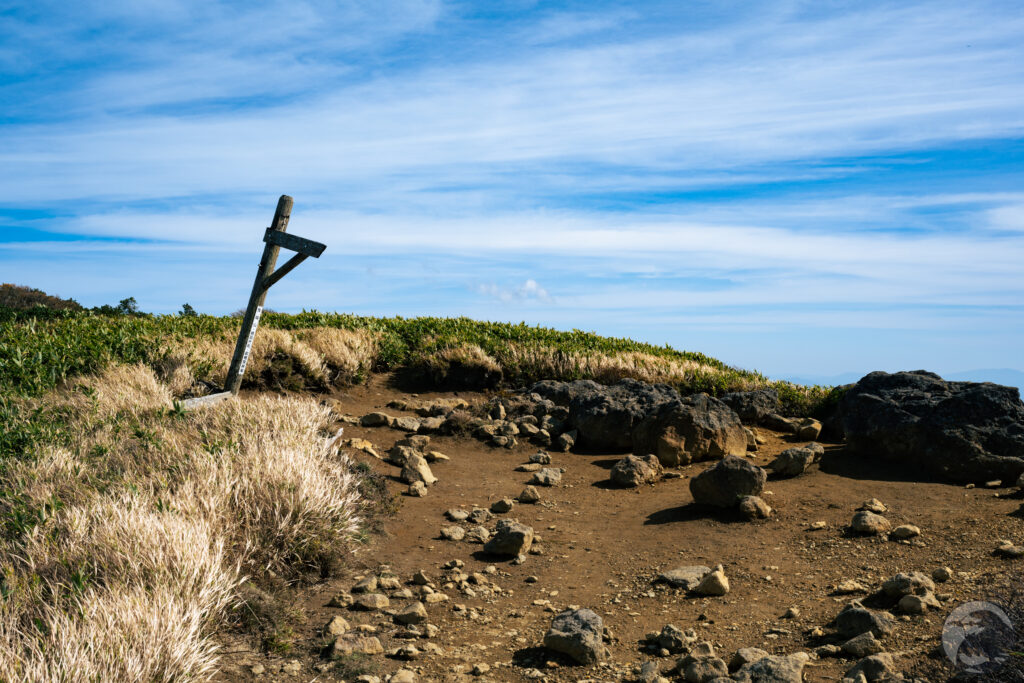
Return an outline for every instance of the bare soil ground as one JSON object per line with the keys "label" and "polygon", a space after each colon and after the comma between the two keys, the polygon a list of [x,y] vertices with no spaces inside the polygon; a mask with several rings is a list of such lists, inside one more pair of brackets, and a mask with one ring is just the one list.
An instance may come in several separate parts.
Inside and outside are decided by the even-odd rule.
{"label": "bare soil ground", "polygon": [[[994,587],[1016,576],[1015,562],[991,555],[999,539],[1021,540],[1020,502],[1006,489],[970,488],[916,480],[920,473],[846,454],[841,444],[828,444],[821,464],[799,478],[770,480],[763,496],[775,510],[768,521],[748,522],[693,507],[687,480],[712,463],[700,463],[676,470],[681,476],[636,489],[614,489],[608,482],[609,469],[623,454],[554,452],[552,466],[565,468],[561,486],[541,489],[540,503],[519,505],[499,518],[513,518],[534,528],[544,552],[519,565],[483,554],[481,545],[440,539],[448,508],[488,507],[496,499],[518,496],[531,474],[513,470],[538,449],[523,441],[513,449],[493,449],[470,437],[434,437],[429,446],[451,457],[430,467],[439,480],[424,498],[406,497],[395,467],[356,451],[354,457],[388,477],[389,491],[402,497],[399,510],[356,556],[341,577],[293,591],[295,604],[303,616],[294,645],[283,656],[261,653],[254,644],[226,634],[223,680],[352,681],[361,670],[384,676],[401,668],[413,669],[421,681],[489,680],[608,681],[632,680],[639,663],[653,659],[667,672],[676,657],[660,658],[644,649],[644,635],[671,623],[683,629],[693,628],[727,660],[740,647],[759,647],[775,654],[809,651],[826,641],[806,634],[830,621],[852,597],[833,594],[838,583],[853,578],[874,591],[894,573],[952,568],[953,579],[936,587],[944,608],[927,615],[898,618],[896,630],[882,641],[904,673],[930,681],[944,681],[953,673],[940,647],[943,618],[959,603],[989,597]],[[434,638],[411,641],[394,637],[403,629],[384,612],[359,612],[327,606],[332,597],[348,590],[360,577],[388,569],[406,583],[421,569],[450,600],[428,606],[429,622],[440,629]],[[577,666],[539,647],[553,616],[570,605],[596,610],[614,634],[607,665],[591,668]],[[317,655],[325,641],[318,629],[338,614],[381,639],[386,654],[328,662]],[[732,589],[725,597],[697,598],[652,582],[661,570],[696,564],[723,565]],[[907,543],[852,536],[845,530],[859,504],[872,497],[884,502],[893,525],[908,523],[920,527],[923,535]],[[379,410],[398,416],[412,414],[385,408],[389,400],[409,398],[381,377],[331,397],[339,412],[357,416]],[[492,585],[475,588],[473,597],[443,583],[441,566],[453,559],[465,562],[464,573],[482,572]],[[837,681],[855,660],[813,657],[805,670],[806,681]],[[387,428],[366,428],[342,423],[347,437],[368,438],[382,454],[405,433]],[[793,443],[787,436],[760,429],[769,440],[750,459],[762,466]],[[410,641],[420,649],[432,642],[441,649],[406,662],[387,655]],[[487,664],[490,671],[473,677],[470,672],[476,664]],[[459,392],[467,401],[484,401],[485,395]],[[800,609],[798,618],[781,618],[791,606]],[[818,520],[828,522],[824,530],[808,529]],[[391,600],[391,609],[402,608],[408,601]],[[420,395],[420,399],[454,395],[437,393]]]}

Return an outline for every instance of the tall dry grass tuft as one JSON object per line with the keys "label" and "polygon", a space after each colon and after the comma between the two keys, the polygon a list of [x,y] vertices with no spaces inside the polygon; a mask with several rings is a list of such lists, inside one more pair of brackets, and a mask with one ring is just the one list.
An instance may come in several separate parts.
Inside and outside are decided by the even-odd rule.
{"label": "tall dry grass tuft", "polygon": [[503,366],[516,368],[521,375],[531,377],[572,378],[584,378],[610,384],[627,377],[654,383],[680,384],[689,382],[699,373],[720,373],[717,368],[691,360],[674,360],[640,352],[623,352],[614,355],[600,352],[565,352],[550,346],[511,344],[500,358]]}
{"label": "tall dry grass tuft", "polygon": [[357,383],[366,379],[375,364],[379,348],[379,335],[366,330],[348,330],[336,328],[314,328],[295,332],[298,338],[321,356],[324,362],[333,372],[332,381],[348,384]]}
{"label": "tall dry grass tuft", "polygon": [[[286,358],[297,364],[299,374],[318,384],[351,384],[365,381],[375,364],[379,350],[379,334],[366,330],[353,331],[333,328],[314,328],[294,331],[275,329],[260,329],[255,337],[244,377],[247,384],[259,384],[259,379],[277,359]],[[166,340],[171,350],[156,365],[159,377],[167,383],[173,395],[181,396],[192,387],[196,378],[224,386],[235,341],[227,335],[200,339]]]}
{"label": "tall dry grass tuft", "polygon": [[228,402],[218,409],[196,414],[196,427],[209,433],[233,433],[235,442],[230,450],[210,457],[195,466],[196,475],[184,485],[178,497],[195,506],[194,512],[216,520],[217,526],[249,573],[272,571],[280,575],[293,575],[305,569],[324,570],[349,552],[352,535],[357,531],[357,482],[349,470],[349,461],[338,453],[331,438],[309,437],[323,431],[331,423],[330,409],[307,399],[260,396],[251,400]]}
{"label": "tall dry grass tuft", "polygon": [[18,492],[0,502],[5,519],[21,519],[20,526],[8,524],[0,548],[0,566],[7,599],[0,602],[0,681],[206,680],[216,668],[217,654],[213,636],[245,575],[258,578],[268,571],[290,577],[310,569],[322,571],[350,552],[357,527],[357,487],[346,460],[325,436],[332,419],[329,409],[310,399],[264,396],[217,405],[182,415],[171,410],[170,391],[146,366],[114,367],[44,397],[40,403],[67,422],[67,444],[42,448],[33,457],[7,463],[0,471],[0,490]]}

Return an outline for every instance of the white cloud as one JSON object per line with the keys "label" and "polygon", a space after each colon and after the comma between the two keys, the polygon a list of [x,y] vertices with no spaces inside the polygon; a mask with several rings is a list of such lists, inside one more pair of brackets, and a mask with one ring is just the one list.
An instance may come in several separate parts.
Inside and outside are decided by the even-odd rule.
{"label": "white cloud", "polygon": [[528,279],[516,287],[504,287],[491,283],[477,285],[476,290],[479,294],[496,299],[506,303],[518,301],[534,300],[544,302],[553,301],[546,290],[533,279]]}
{"label": "white cloud", "polygon": [[[501,61],[435,64],[348,84],[323,78],[325,70],[345,69],[347,64],[271,53],[272,62],[220,53],[209,44],[237,30],[224,16],[200,40],[207,48],[197,59],[182,55],[170,65],[119,73],[86,86],[83,96],[113,110],[186,99],[192,77],[200,94],[260,93],[260,75],[301,85],[305,94],[293,103],[185,117],[123,113],[54,127],[7,125],[0,134],[0,162],[19,166],[18,175],[8,179],[8,193],[31,201],[108,197],[121,199],[257,191],[271,186],[322,198],[386,186],[412,197],[441,188],[480,185],[528,197],[545,188],[524,184],[524,175],[563,173],[579,186],[608,184],[623,167],[705,176],[714,171],[754,170],[756,165],[893,151],[981,138],[1019,135],[1024,129],[1024,49],[1016,38],[1024,31],[1024,14],[980,12],[963,6],[931,4],[910,9],[867,8],[829,19],[806,19],[780,13],[700,33],[646,38],[520,53]],[[421,29],[437,9],[410,25]]]}

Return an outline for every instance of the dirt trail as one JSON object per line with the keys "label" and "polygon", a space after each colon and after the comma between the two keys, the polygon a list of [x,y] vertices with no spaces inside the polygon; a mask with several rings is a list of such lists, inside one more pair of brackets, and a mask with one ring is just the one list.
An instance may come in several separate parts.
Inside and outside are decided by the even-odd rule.
{"label": "dirt trail", "polygon": [[[540,488],[541,502],[521,505],[495,518],[513,518],[534,528],[543,554],[529,556],[521,566],[483,554],[481,545],[439,539],[439,529],[451,524],[443,515],[450,508],[486,508],[497,499],[518,496],[531,474],[513,470],[538,449],[524,442],[512,449],[493,449],[470,437],[431,437],[430,447],[451,457],[430,466],[439,480],[422,499],[402,495],[400,511],[386,522],[386,533],[361,550],[346,575],[301,591],[296,598],[307,615],[307,632],[285,658],[256,653],[243,643],[230,642],[222,680],[351,681],[358,666],[383,677],[403,667],[413,669],[421,681],[491,680],[606,681],[632,680],[637,664],[653,659],[667,672],[676,657],[659,657],[643,649],[644,635],[671,623],[683,629],[693,628],[727,660],[740,647],[759,647],[776,655],[811,650],[820,642],[805,633],[830,621],[850,598],[831,594],[838,583],[853,578],[873,590],[895,573],[953,568],[953,579],[936,587],[944,608],[929,615],[899,618],[895,632],[882,641],[901,669],[930,681],[944,680],[950,673],[938,640],[944,615],[961,602],[984,598],[999,577],[1006,577],[1016,565],[991,555],[998,539],[1021,540],[1020,521],[1014,515],[1021,503],[996,490],[909,481],[915,475],[845,454],[840,444],[827,444],[822,464],[794,479],[770,480],[763,496],[775,510],[770,520],[748,523],[693,508],[687,480],[709,465],[705,462],[676,470],[682,476],[632,490],[609,487],[608,472],[621,454],[551,452],[552,466],[566,469],[560,487]],[[401,630],[386,614],[328,607],[330,599],[385,566],[405,583],[421,569],[450,600],[428,606],[429,622],[440,629],[435,637],[410,641],[393,637]],[[554,614],[571,605],[594,609],[614,634],[608,665],[589,669],[573,665],[539,647]],[[347,671],[316,657],[323,639],[316,631],[334,615],[374,628],[386,654],[405,644],[436,644],[441,650],[407,662],[380,655],[346,660]],[[697,564],[723,564],[732,589],[725,597],[695,598],[651,581],[662,570]],[[922,536],[909,543],[847,536],[845,529],[858,505],[872,497],[885,502],[893,525],[908,523],[921,527]],[[390,400],[409,398],[379,378],[334,396],[339,412],[359,416],[378,409],[396,416],[413,414],[384,408]],[[464,573],[481,572],[500,592],[474,587],[475,597],[442,585],[442,564],[461,559]],[[838,681],[853,659],[812,658],[805,671],[806,681]],[[345,424],[345,436],[369,439],[383,455],[404,432]],[[750,460],[762,466],[794,442],[762,428],[768,440]],[[388,486],[397,494],[406,491],[393,466],[356,451],[354,457],[390,478]],[[480,663],[490,670],[476,677],[469,672]],[[781,618],[791,606],[800,610],[797,618]],[[463,392],[457,395],[473,402],[485,396]],[[825,530],[808,530],[814,521],[827,521]],[[391,600],[391,608],[402,608],[409,601]],[[423,399],[454,394],[419,394]]]}

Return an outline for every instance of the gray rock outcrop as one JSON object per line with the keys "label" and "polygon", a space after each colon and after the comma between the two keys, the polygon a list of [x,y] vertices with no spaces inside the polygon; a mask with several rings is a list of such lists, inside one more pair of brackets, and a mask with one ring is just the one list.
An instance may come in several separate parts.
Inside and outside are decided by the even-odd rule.
{"label": "gray rock outcrop", "polygon": [[999,479],[1013,482],[1024,470],[1024,405],[1016,388],[987,383],[948,382],[930,371],[892,373],[872,372],[846,390],[839,401],[831,425],[844,433],[849,451],[900,461],[944,480],[961,483]]}

